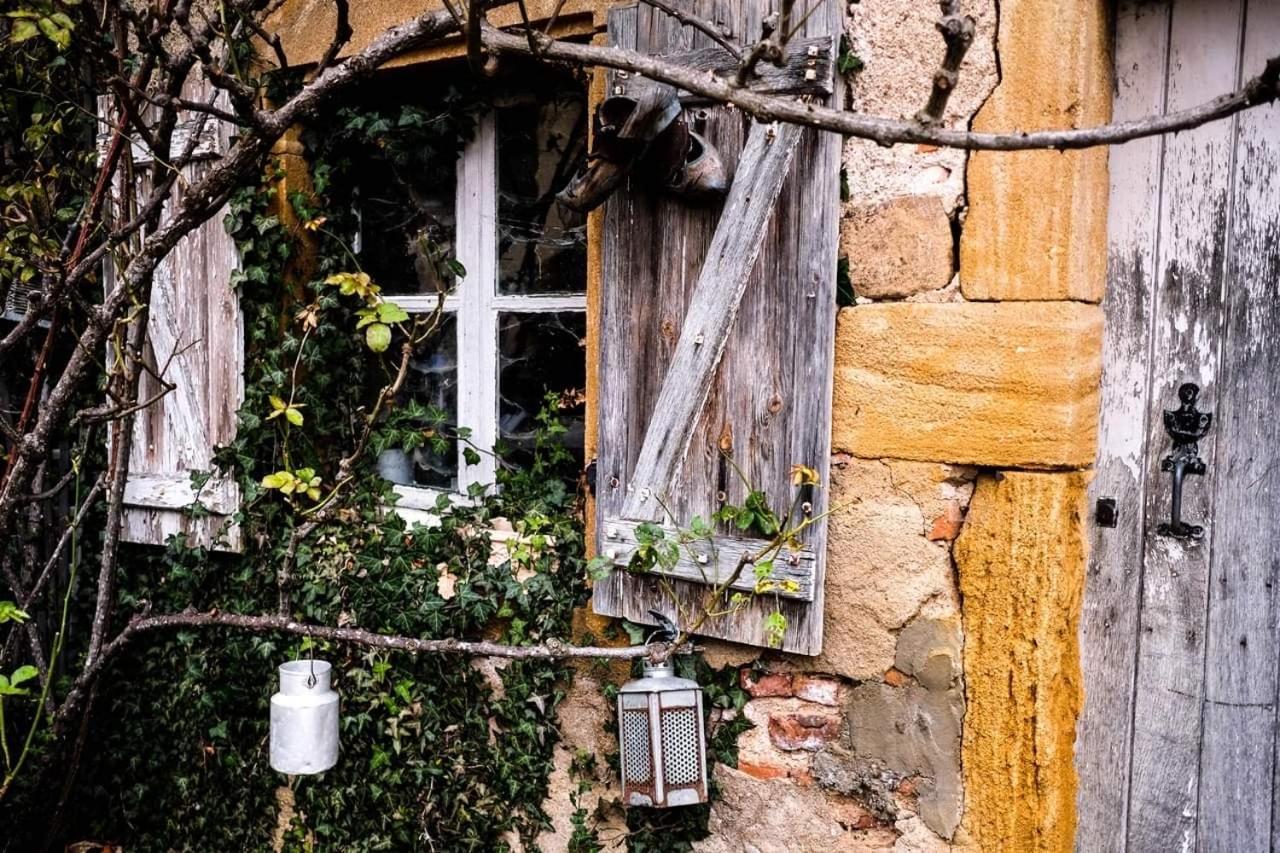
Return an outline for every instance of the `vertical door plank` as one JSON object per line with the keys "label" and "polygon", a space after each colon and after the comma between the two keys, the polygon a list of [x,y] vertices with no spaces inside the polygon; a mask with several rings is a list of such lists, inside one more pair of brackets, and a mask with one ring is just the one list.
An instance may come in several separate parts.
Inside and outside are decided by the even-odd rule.
{"label": "vertical door plank", "polygon": [[[1156,526],[1170,514],[1171,477],[1159,467],[1169,447],[1160,410],[1176,407],[1178,385],[1189,380],[1202,386],[1201,409],[1213,409],[1217,399],[1215,360],[1221,329],[1221,297],[1234,123],[1224,120],[1166,139],[1165,147],[1147,433],[1144,561],[1134,713],[1128,844],[1134,850],[1191,849],[1196,844],[1199,767],[1210,541],[1214,528],[1209,499],[1218,473],[1213,434],[1199,448],[1209,470],[1204,477],[1191,477],[1184,493],[1184,518],[1206,527],[1205,540],[1181,540],[1155,535]],[[1238,41],[1244,5],[1241,0],[1175,2],[1171,21],[1167,109],[1177,110],[1233,90],[1238,74]]]}
{"label": "vertical door plank", "polygon": [[[1108,277],[1104,301],[1105,327],[1098,463],[1090,497],[1115,499],[1118,511],[1116,527],[1091,526],[1091,554],[1080,630],[1085,703],[1077,730],[1076,761],[1079,779],[1076,849],[1084,853],[1109,853],[1124,849],[1135,658],[1139,611],[1147,441],[1148,383],[1163,139],[1156,137],[1111,149],[1109,162]],[[1118,5],[1115,20],[1115,121],[1134,119],[1163,112],[1167,69],[1169,4],[1126,0]]]}
{"label": "vertical door plank", "polygon": [[[1275,587],[1280,549],[1280,301],[1280,106],[1272,104],[1237,117],[1225,287],[1225,314],[1216,416],[1217,444],[1205,678],[1204,738],[1201,757],[1199,850],[1245,852],[1271,850],[1277,669],[1277,607]],[[1280,45],[1280,4],[1253,0],[1249,3],[1241,60],[1242,75],[1255,75]]]}

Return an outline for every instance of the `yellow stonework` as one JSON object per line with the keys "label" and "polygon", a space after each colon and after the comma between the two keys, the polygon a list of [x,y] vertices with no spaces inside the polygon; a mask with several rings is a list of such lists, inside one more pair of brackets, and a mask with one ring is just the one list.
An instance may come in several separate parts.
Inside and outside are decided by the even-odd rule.
{"label": "yellow stonework", "polygon": [[[968,210],[960,242],[960,279],[963,296],[972,300],[1077,300],[1101,302],[1105,283],[1108,182],[1106,147],[1076,152],[977,152],[970,157],[967,172]],[[1063,4],[1054,0],[1005,0],[1001,4],[997,48],[1001,71],[1001,82],[972,122],[974,131],[1005,131],[1092,126],[1109,121],[1112,96],[1107,2],[1096,0]]]}
{"label": "yellow stonework", "polygon": [[1072,468],[1090,466],[1095,454],[1103,318],[1099,307],[1072,302],[1047,303],[881,303],[842,309],[837,320],[832,448],[866,458],[882,457],[999,467]]}
{"label": "yellow stonework", "polygon": [[1073,847],[1076,782],[1073,754],[1076,721],[1083,699],[1077,636],[1087,554],[1086,491],[1090,475],[1084,472],[1054,473],[1011,472],[980,478],[954,553],[963,600],[964,654],[967,706],[963,737],[963,766],[966,802],[965,826],[981,850],[1068,851]]}

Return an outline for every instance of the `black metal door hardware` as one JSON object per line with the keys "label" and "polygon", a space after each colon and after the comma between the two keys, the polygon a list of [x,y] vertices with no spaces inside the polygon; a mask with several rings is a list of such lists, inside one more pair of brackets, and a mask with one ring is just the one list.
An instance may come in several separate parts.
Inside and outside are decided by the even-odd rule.
{"label": "black metal door hardware", "polygon": [[1174,443],[1171,453],[1161,461],[1161,470],[1172,472],[1171,518],[1169,522],[1160,524],[1156,530],[1159,535],[1185,539],[1200,539],[1204,532],[1203,526],[1185,523],[1181,517],[1183,487],[1186,475],[1203,475],[1207,467],[1198,454],[1198,441],[1207,435],[1212,421],[1212,413],[1201,412],[1195,407],[1200,388],[1193,383],[1185,383],[1179,387],[1178,395],[1181,405],[1175,410],[1164,410],[1164,427]]}

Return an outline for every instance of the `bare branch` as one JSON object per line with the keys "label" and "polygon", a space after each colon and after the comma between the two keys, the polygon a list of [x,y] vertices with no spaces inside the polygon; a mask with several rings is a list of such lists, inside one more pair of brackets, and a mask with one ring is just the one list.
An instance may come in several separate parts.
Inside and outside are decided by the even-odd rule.
{"label": "bare branch", "polygon": [[349,22],[349,0],[334,0],[336,11],[335,33],[325,53],[319,63],[318,69],[327,68],[351,39],[353,32]]}
{"label": "bare branch", "polygon": [[[474,74],[492,77],[497,72],[496,56],[484,56],[482,30],[487,24],[485,16],[486,0],[468,0],[466,32],[468,65]],[[533,48],[533,41],[531,37],[528,46]]]}
{"label": "bare branch", "polygon": [[958,81],[960,66],[974,39],[977,24],[972,17],[959,15],[959,0],[943,0],[940,4],[943,15],[937,26],[945,41],[946,51],[941,65],[934,75],[930,97],[925,107],[916,114],[916,120],[926,126],[933,126],[942,119],[947,103]]}
{"label": "bare branch", "polygon": [[229,628],[257,633],[282,633],[377,649],[422,654],[437,654],[529,660],[605,659],[611,660],[664,659],[675,651],[691,651],[684,645],[675,649],[664,643],[619,647],[577,646],[552,638],[535,645],[512,645],[486,641],[462,640],[454,638],[426,639],[384,634],[356,628],[337,627],[300,622],[281,616],[232,614],[215,610],[206,612],[186,611],[181,613],[135,616],[82,672],[59,709],[55,729],[60,730],[73,718],[100,675],[113,658],[139,636],[159,631],[187,628]]}
{"label": "bare branch", "polygon": [[379,649],[432,654],[449,654],[527,660],[555,660],[577,658],[599,658],[615,660],[631,660],[650,657],[665,651],[668,645],[661,643],[622,647],[577,646],[552,638],[535,645],[512,645],[480,640],[462,640],[455,638],[427,639],[382,634],[362,629],[311,624],[277,616],[261,615],[257,616],[215,612],[189,612],[135,617],[111,643],[111,648],[123,645],[139,634],[188,627],[228,627],[260,633],[285,633]]}
{"label": "bare branch", "polygon": [[[735,105],[759,120],[785,122],[835,132],[888,146],[901,143],[919,143],[971,150],[1070,150],[1118,144],[1137,139],[1191,129],[1280,97],[1280,55],[1269,60],[1265,70],[1236,92],[1170,114],[1086,128],[999,133],[977,132],[925,126],[914,120],[891,119],[836,109],[781,96],[760,94],[704,72],[697,72],[670,61],[624,49],[556,41],[539,36],[539,55],[576,64],[620,69],[673,85],[712,100]],[[485,41],[492,51],[527,54],[530,50],[524,39],[492,28],[485,29]]]}

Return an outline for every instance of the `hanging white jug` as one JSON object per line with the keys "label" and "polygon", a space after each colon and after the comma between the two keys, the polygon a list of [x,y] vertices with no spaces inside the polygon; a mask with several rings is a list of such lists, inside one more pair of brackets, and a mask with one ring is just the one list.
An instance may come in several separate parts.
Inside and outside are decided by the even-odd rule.
{"label": "hanging white jug", "polygon": [[320,660],[294,660],[279,666],[279,691],[271,697],[270,728],[270,763],[273,769],[291,775],[318,774],[334,766],[338,753],[338,694],[331,689],[331,664]]}

